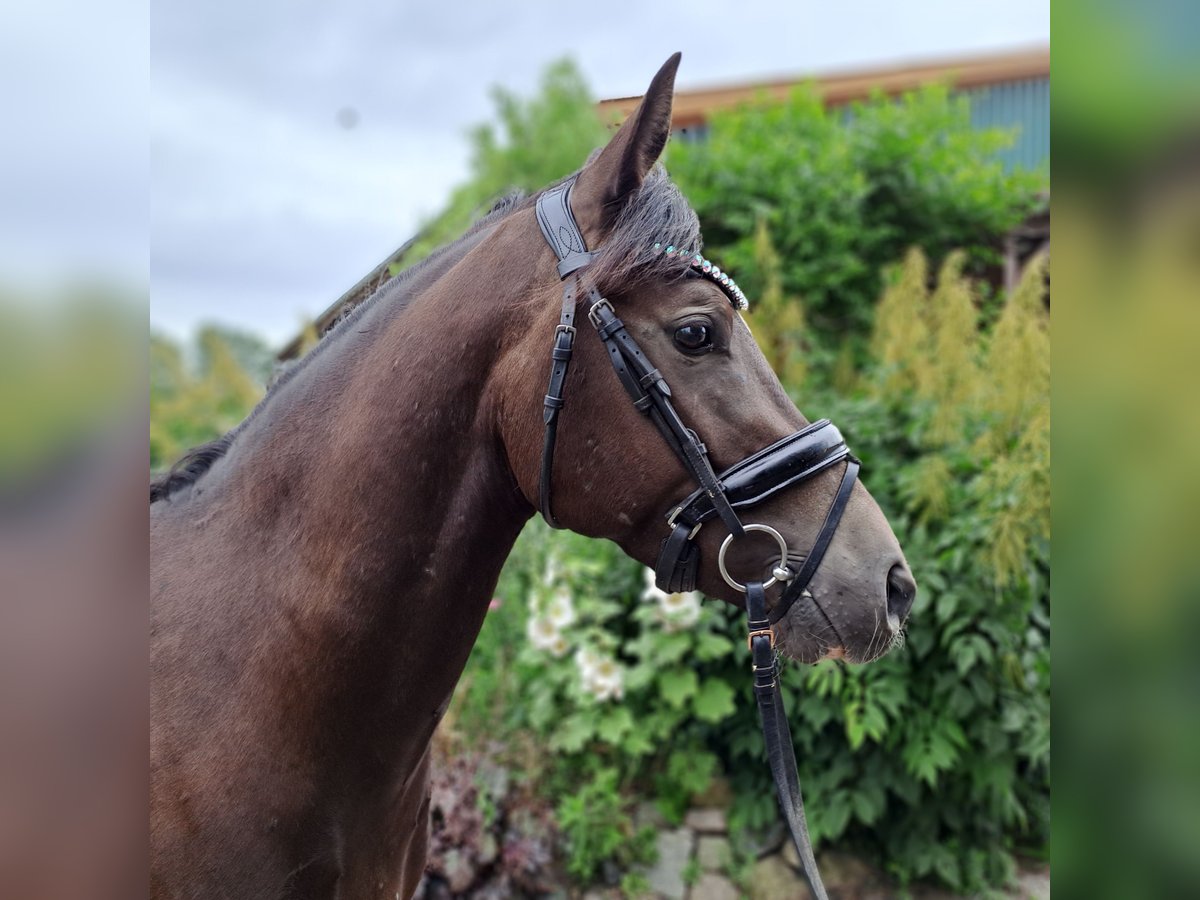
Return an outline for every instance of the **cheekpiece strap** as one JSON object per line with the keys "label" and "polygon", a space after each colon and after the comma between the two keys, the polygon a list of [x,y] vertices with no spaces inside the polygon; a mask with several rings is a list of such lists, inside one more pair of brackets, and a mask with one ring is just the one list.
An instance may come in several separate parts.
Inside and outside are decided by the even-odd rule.
{"label": "cheekpiece strap", "polygon": [[683,423],[671,402],[671,391],[660,372],[653,367],[606,300],[601,300],[591,306],[588,317],[607,348],[611,365],[636,408],[650,418],[713,505],[716,513],[732,533],[739,536],[744,533],[742,524],[725,497],[707,454],[707,449],[694,432]]}
{"label": "cheekpiece strap", "polygon": [[585,241],[572,213],[569,201],[571,189],[576,179],[572,179],[543,192],[537,199],[536,216],[542,233],[559,260],[558,273],[564,282],[560,320],[555,332],[554,345],[551,354],[551,370],[547,392],[544,399],[544,434],[542,460],[539,483],[539,508],[546,522],[557,529],[561,526],[553,513],[551,499],[553,468],[559,416],[565,402],[564,391],[576,335],[574,319],[578,298],[579,278],[567,279],[574,273],[591,262],[595,254],[587,251]]}

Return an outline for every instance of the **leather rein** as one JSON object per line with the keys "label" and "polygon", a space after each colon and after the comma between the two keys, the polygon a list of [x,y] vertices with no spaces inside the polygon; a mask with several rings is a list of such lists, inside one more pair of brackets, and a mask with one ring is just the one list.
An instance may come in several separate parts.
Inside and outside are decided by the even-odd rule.
{"label": "leather rein", "polygon": [[[702,441],[682,420],[673,406],[670,387],[640,348],[610,304],[594,286],[583,289],[580,273],[599,252],[589,251],[569,205],[574,178],[543,192],[537,199],[536,214],[541,231],[558,258],[558,275],[564,283],[560,321],[555,331],[549,385],[544,401],[544,438],[539,491],[540,512],[552,527],[561,528],[550,506],[554,453],[567,375],[576,337],[575,313],[581,299],[586,300],[588,321],[604,344],[615,373],[636,408],[651,420],[699,487],[667,513],[668,534],[663,540],[655,569],[656,585],[670,594],[695,588],[701,550],[694,540],[705,523],[718,518],[729,531],[719,550],[718,568],[726,582],[746,595],[748,642],[751,651],[755,692],[769,764],[781,807],[816,900],[827,900],[808,834],[798,777],[794,748],[779,689],[778,660],[772,627],[799,598],[813,599],[807,588],[831,541],[848,502],[861,465],[829,420],[820,420],[756,452],[717,475]],[[743,524],[738,514],[785,489],[800,484],[840,462],[846,462],[840,483],[814,544],[796,573],[789,568],[786,542],[777,530],[764,524]],[[769,579],[737,583],[725,567],[725,555],[733,542],[751,532],[765,533],[777,542],[781,559]],[[768,611],[765,590],[778,582],[786,583],[779,601]],[[736,305],[741,292],[731,293],[728,278],[710,277]]]}

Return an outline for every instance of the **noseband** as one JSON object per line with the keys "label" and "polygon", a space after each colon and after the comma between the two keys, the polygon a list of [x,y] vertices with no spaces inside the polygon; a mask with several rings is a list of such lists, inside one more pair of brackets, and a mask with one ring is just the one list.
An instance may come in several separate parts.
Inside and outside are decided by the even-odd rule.
{"label": "noseband", "polygon": [[[670,593],[694,590],[701,553],[695,539],[706,522],[718,517],[729,532],[720,549],[717,567],[727,583],[745,594],[755,690],[770,765],[783,811],[816,899],[827,898],[817,869],[805,821],[792,741],[779,691],[773,623],[778,622],[801,596],[812,599],[807,589],[830,543],[849,500],[860,466],[835,426],[827,420],[818,421],[750,455],[717,476],[701,438],[684,424],[674,407],[670,387],[630,335],[608,301],[593,286],[586,289],[587,318],[605,346],[614,371],[636,408],[651,420],[697,484],[697,489],[667,513],[668,533],[662,543],[655,569],[657,587]],[[576,338],[575,315],[581,289],[580,271],[593,261],[599,251],[589,251],[569,205],[574,178],[540,194],[535,211],[543,235],[559,259],[557,271],[564,284],[560,322],[555,331],[549,387],[544,400],[544,439],[539,491],[540,512],[551,526],[560,528],[551,508],[551,482],[559,416],[564,405],[564,386]],[[818,535],[797,573],[789,568],[786,542],[779,532],[764,524],[743,524],[738,514],[793,486],[798,485],[842,461],[846,464],[837,490]],[[780,559],[770,579],[738,583],[728,572],[724,558],[733,541],[755,532],[767,534],[778,543]],[[745,299],[731,279],[697,255],[691,261],[693,271],[720,286],[737,309]],[[778,582],[787,583],[777,604],[768,612],[764,590]]]}

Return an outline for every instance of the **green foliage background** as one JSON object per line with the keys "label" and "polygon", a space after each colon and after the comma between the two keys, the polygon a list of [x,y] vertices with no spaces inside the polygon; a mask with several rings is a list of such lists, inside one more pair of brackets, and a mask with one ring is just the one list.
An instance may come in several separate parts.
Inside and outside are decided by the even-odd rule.
{"label": "green foliage background", "polygon": [[1007,172],[994,154],[1013,137],[1001,131],[972,129],[968,98],[951,96],[943,85],[933,85],[891,101],[882,96],[847,107],[827,110],[814,89],[800,88],[785,102],[763,102],[713,114],[705,139],[671,145],[668,166],[702,220],[707,255],[738,274],[739,283],[757,293],[763,289],[762,270],[756,263],[755,230],[760,221],[768,227],[779,259],[778,274],[784,295],[802,298],[810,324],[824,340],[860,339],[869,333],[873,307],[880,296],[882,271],[915,244],[937,261],[955,248],[965,251],[968,272],[977,274],[998,261],[999,238],[1026,218],[1045,179],[1044,173]]}
{"label": "green foliage background", "polygon": [[153,471],[165,468],[189,448],[219,437],[237,425],[250,411],[263,394],[274,363],[274,354],[262,340],[252,335],[211,324],[200,329],[191,347],[182,348],[165,335],[151,334],[149,351],[150,415],[150,463]]}
{"label": "green foliage background", "polygon": [[[897,100],[880,99],[830,112],[805,88],[785,102],[761,102],[713,117],[704,142],[670,144],[666,164],[702,217],[707,254],[735,273],[752,300],[750,320],[763,350],[806,415],[833,417],[864,462],[864,479],[899,535],[920,586],[905,645],[870,666],[787,667],[783,676],[814,838],[871,853],[903,882],[930,876],[963,891],[976,891],[1009,878],[1013,852],[1045,853],[1049,819],[1049,337],[1044,264],[1034,265],[1012,297],[996,296],[981,277],[996,260],[1000,238],[1032,209],[1046,185],[1044,173],[1006,173],[992,155],[1007,136],[971,129],[967,102],[935,86]],[[512,765],[558,808],[570,871],[587,881],[606,859],[623,865],[644,856],[630,813],[637,797],[653,797],[674,818],[718,776],[732,787],[732,821],[744,847],[777,816],[751,697],[740,613],[707,601],[690,629],[668,630],[643,592],[642,572],[612,545],[554,532],[533,520],[517,544],[456,697],[450,723],[462,742],[501,740]],[[527,100],[496,90],[497,122],[473,132],[473,176],[427,226],[407,261],[413,262],[456,234],[508,188],[535,189],[576,169],[606,135],[578,70],[565,61],[548,70],[539,95]],[[234,426],[262,392],[261,344],[208,328],[189,359],[165,339],[152,339],[151,446],[154,466]],[[536,650],[526,639],[526,626],[559,591],[574,599],[562,654]],[[623,673],[621,698],[599,701],[581,687],[574,650],[602,653]],[[581,813],[617,788],[602,818]]]}

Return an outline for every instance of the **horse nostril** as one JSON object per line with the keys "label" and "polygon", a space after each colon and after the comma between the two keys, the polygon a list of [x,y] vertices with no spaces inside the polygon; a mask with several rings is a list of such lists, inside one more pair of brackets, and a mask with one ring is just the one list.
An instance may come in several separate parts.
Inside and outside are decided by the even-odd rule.
{"label": "horse nostril", "polygon": [[916,594],[916,585],[907,567],[902,564],[896,564],[890,569],[887,580],[887,608],[889,616],[895,616],[902,624],[911,609]]}

